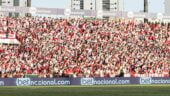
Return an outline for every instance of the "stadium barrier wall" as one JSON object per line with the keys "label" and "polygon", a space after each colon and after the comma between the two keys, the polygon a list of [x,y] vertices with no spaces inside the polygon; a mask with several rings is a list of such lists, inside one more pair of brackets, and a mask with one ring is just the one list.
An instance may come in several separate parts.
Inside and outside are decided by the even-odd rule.
{"label": "stadium barrier wall", "polygon": [[0,12],[14,12],[23,13],[40,14],[54,15],[71,16],[76,16],[85,17],[83,16],[92,17],[99,17],[99,18],[104,16],[105,17],[122,18],[144,18],[161,19],[170,19],[170,14],[162,13],[151,13],[137,12],[133,12],[129,11],[131,12],[122,11],[118,12],[119,11],[104,11],[98,10],[100,11],[88,10],[73,10],[69,9],[53,8],[44,8],[28,7],[21,7],[5,6],[0,6]]}
{"label": "stadium barrier wall", "polygon": [[146,77],[142,78],[0,78],[0,86],[51,86],[68,85],[121,85],[140,84],[170,84],[170,78],[157,78]]}

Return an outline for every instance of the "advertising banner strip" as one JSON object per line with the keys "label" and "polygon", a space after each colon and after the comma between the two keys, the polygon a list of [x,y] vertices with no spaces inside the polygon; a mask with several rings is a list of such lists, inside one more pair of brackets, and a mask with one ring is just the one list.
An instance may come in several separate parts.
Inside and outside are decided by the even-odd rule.
{"label": "advertising banner strip", "polygon": [[142,78],[0,78],[0,86],[53,86],[70,85],[122,85],[139,84],[170,84],[170,78],[157,78],[146,77]]}

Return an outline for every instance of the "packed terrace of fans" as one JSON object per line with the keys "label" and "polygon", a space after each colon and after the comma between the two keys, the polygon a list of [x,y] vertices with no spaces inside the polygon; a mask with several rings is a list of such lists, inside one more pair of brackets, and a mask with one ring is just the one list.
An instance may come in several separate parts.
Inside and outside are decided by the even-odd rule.
{"label": "packed terrace of fans", "polygon": [[16,77],[25,77],[26,74],[35,74],[41,77],[49,78],[58,77],[169,77],[170,69],[170,27],[168,24],[150,23],[146,23],[133,21],[117,20],[97,20],[88,19],[90,20],[80,19],[57,19],[36,17],[28,18],[21,18],[23,17],[16,18],[0,17],[0,33],[2,34],[6,33],[10,34],[14,34],[21,44],[20,45],[0,44],[0,77],[5,78]]}

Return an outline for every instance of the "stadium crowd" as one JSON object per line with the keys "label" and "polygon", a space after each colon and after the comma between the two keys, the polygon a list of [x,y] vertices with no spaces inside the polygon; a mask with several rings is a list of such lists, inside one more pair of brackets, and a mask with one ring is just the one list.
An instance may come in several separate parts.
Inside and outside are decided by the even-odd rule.
{"label": "stadium crowd", "polygon": [[118,20],[108,20],[86,19],[59,19],[36,17],[20,17],[16,18],[2,17],[0,19],[0,34],[14,34],[21,44],[17,45],[17,44],[12,45],[10,44],[0,44],[0,78],[25,77],[26,74],[34,74],[40,77],[48,78],[59,77],[169,77],[170,71],[170,24],[148,23],[138,22],[134,21]]}

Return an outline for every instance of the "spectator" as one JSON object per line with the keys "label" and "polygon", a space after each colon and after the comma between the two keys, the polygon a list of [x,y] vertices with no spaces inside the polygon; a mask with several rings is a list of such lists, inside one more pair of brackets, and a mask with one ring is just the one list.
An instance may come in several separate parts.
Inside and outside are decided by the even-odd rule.
{"label": "spectator", "polygon": [[78,19],[63,19],[43,18],[39,17],[25,18],[21,17],[17,18],[4,18],[0,17],[0,29],[6,28],[10,29],[8,35],[12,34],[16,34],[16,38],[22,43],[19,45],[0,45],[0,76],[5,78],[6,77],[24,77],[28,74],[34,74],[44,78],[49,77],[49,78],[56,77],[123,77],[168,77],[170,72],[170,48],[169,44],[170,38],[169,31],[169,26],[165,24],[141,23],[121,21],[90,20]]}

